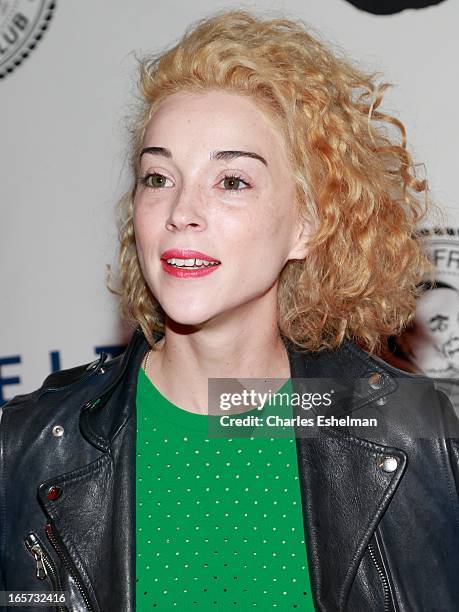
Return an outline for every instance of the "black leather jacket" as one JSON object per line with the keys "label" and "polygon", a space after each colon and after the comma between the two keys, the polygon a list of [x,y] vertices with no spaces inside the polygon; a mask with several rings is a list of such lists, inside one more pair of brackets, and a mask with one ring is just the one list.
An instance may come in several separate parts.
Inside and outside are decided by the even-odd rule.
{"label": "black leather jacket", "polygon": [[[459,608],[459,440],[449,438],[449,428],[454,413],[451,403],[430,379],[402,372],[367,354],[347,339],[337,350],[306,354],[285,339],[294,385],[296,378],[336,378],[344,390],[341,413],[384,415],[385,428],[377,441],[355,437],[342,429],[318,428],[313,436],[296,438],[306,542],[316,609],[325,612],[457,612]],[[0,430],[0,589],[20,591],[67,590],[70,594],[69,611],[128,612],[135,611],[135,398],[138,369],[149,345],[138,328],[124,354],[108,362],[104,354],[94,363],[51,374],[37,391],[16,397],[4,406]],[[410,426],[432,413],[442,436],[422,439],[412,435]],[[407,393],[404,386],[408,380],[417,382]],[[19,607],[15,610],[31,611],[32,607]],[[36,578],[37,570],[45,579]]]}

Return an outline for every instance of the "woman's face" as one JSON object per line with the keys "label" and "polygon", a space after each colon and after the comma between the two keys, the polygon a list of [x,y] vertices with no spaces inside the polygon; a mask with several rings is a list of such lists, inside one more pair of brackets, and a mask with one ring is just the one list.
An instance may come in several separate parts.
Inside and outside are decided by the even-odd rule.
{"label": "woman's face", "polygon": [[[289,259],[303,259],[306,255],[305,243],[309,228],[298,221],[294,203],[294,183],[287,159],[283,139],[267,117],[252,100],[240,95],[218,90],[203,93],[179,92],[167,97],[153,114],[145,134],[139,181],[134,202],[134,221],[137,249],[142,272],[151,290],[168,317],[183,325],[198,325],[233,314],[241,314],[243,308],[270,307],[276,317],[277,284],[280,272]],[[163,260],[173,258],[175,253],[163,255],[168,250],[195,250],[217,261],[219,265],[193,271],[168,264]],[[174,258],[186,259],[175,263],[191,265],[195,256],[177,253]]]}

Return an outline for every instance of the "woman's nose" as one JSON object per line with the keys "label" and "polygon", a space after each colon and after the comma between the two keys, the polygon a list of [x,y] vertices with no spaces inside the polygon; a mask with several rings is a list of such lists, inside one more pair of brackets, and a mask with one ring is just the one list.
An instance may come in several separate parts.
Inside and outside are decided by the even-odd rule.
{"label": "woman's nose", "polygon": [[206,226],[205,217],[205,200],[202,188],[198,186],[194,188],[187,187],[182,188],[178,194],[173,204],[167,222],[168,229],[183,229],[188,226],[202,229]]}

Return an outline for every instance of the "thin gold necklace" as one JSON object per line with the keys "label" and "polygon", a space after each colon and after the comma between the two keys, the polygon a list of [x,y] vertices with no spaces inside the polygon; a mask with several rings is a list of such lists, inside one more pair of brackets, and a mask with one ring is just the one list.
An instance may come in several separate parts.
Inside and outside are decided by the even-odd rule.
{"label": "thin gold necklace", "polygon": [[151,354],[152,348],[150,348],[150,349],[147,353],[144,359],[143,368],[146,374],[148,374],[147,370],[148,366],[148,362],[150,354]]}

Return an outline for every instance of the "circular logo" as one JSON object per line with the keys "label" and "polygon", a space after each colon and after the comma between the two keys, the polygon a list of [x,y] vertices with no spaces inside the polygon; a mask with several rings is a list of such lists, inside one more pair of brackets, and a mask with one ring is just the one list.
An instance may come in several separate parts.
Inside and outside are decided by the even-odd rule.
{"label": "circular logo", "polygon": [[[418,230],[418,235],[422,249],[436,268],[434,279],[427,279],[422,283],[413,320],[402,334],[392,339],[391,348],[394,355],[405,362],[402,368],[440,378],[459,379],[459,228],[444,228],[436,227]],[[459,394],[456,401],[459,402]]]}
{"label": "circular logo", "polygon": [[0,0],[0,79],[11,73],[26,59],[41,39],[49,24],[57,2],[48,0]]}

